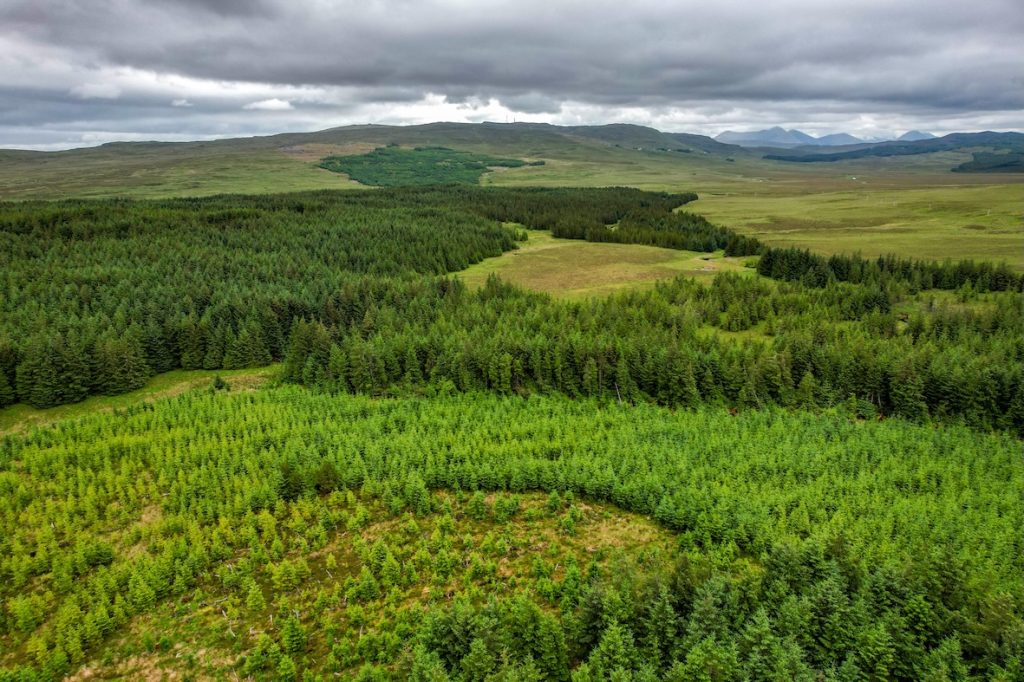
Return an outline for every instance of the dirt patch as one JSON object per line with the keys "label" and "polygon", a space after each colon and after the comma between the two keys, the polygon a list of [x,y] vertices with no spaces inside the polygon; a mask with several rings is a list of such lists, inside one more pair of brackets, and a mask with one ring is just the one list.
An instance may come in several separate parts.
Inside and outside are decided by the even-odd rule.
{"label": "dirt patch", "polygon": [[332,144],[314,143],[297,145],[279,148],[280,152],[292,158],[309,162],[318,162],[324,157],[333,155],[340,156],[359,155],[369,153],[380,145],[362,142],[354,142],[343,144]]}
{"label": "dirt patch", "polygon": [[164,668],[155,654],[146,656],[134,656],[119,663],[112,669],[95,666],[86,666],[65,679],[71,681],[99,679],[108,679],[112,676],[121,679],[146,680],[176,680],[182,678],[182,674],[172,669]]}

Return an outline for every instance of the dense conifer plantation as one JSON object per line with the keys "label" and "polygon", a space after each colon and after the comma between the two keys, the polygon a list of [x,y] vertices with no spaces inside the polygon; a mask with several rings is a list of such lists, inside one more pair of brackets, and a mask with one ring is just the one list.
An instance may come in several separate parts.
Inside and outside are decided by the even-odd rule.
{"label": "dense conifer plantation", "polygon": [[[1019,293],[990,294],[986,305],[973,309],[933,305],[927,296],[908,294],[906,285],[876,286],[833,282],[822,289],[726,274],[717,276],[710,286],[682,278],[660,285],[654,290],[577,303],[562,303],[491,280],[476,294],[443,280],[401,308],[371,303],[348,305],[350,313],[329,323],[301,320],[293,330],[285,360],[285,379],[306,384],[377,395],[412,391],[491,390],[501,393],[550,392],[688,407],[704,402],[750,408],[779,405],[811,409],[844,403],[863,417],[893,415],[918,420],[935,419],[961,421],[979,428],[1011,429],[1024,434],[1024,314]],[[910,312],[896,312],[897,301],[910,306]]]}
{"label": "dense conifer plantation", "polygon": [[[184,652],[215,651],[215,672],[267,679],[329,679],[336,673],[361,679],[509,679],[830,680],[1019,679],[1024,652],[1023,475],[1019,440],[955,427],[935,429],[897,420],[878,423],[768,409],[731,414],[722,408],[681,411],[557,397],[504,398],[488,394],[400,400],[338,397],[285,386],[253,393],[198,393],[7,439],[0,450],[0,680],[56,679],[83,666],[139,657],[188,670]],[[671,540],[612,509],[593,510],[595,501],[645,515],[673,533]],[[597,551],[610,533],[627,553]]]}
{"label": "dense conifer plantation", "polygon": [[[738,255],[759,254],[762,245],[677,209],[697,195],[647,193],[629,189],[543,189],[507,190],[455,187],[141,202],[119,201],[3,204],[0,208],[0,251],[7,266],[0,275],[0,406],[18,400],[40,407],[78,401],[92,393],[114,394],[140,387],[151,374],[177,368],[241,368],[288,357],[288,378],[311,384],[328,382],[356,391],[446,381],[463,390],[487,386],[502,391],[555,389],[566,393],[652,399],[675,406],[722,399],[734,404],[829,404],[854,398],[870,413],[961,418],[978,426],[1021,429],[1022,395],[1019,292],[995,296],[977,311],[920,310],[904,321],[893,306],[930,287],[976,292],[1020,290],[1021,276],[987,264],[823,258],[799,251],[768,249],[757,264],[761,275],[800,284],[788,287],[722,277],[709,289],[679,281],[654,292],[570,307],[492,284],[481,296],[467,297],[453,281],[431,279],[510,249],[524,232],[508,223],[549,230],[562,237],[649,244]],[[756,344],[699,336],[701,326],[737,332],[763,325],[772,343]]]}

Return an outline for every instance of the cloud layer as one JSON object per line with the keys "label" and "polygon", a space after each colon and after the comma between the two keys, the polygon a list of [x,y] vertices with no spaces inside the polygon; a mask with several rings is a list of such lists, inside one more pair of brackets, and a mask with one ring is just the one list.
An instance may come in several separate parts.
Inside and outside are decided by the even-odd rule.
{"label": "cloud layer", "polygon": [[55,148],[111,139],[183,139],[316,129],[348,123],[412,123],[436,120],[535,120],[568,124],[624,121],[705,133],[782,124],[821,133],[839,130],[868,136],[920,127],[933,131],[1024,128],[1024,8],[1018,0],[803,0],[684,2],[537,2],[495,3],[466,0],[313,0],[303,3],[275,0],[10,0],[0,5],[0,146]]}

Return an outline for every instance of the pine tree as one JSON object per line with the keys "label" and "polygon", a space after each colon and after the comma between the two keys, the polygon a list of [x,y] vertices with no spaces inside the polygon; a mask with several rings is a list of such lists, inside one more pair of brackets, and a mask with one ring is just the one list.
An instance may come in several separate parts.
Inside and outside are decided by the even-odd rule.
{"label": "pine tree", "polygon": [[266,604],[262,590],[255,581],[251,581],[248,588],[246,596],[246,606],[253,611],[260,611],[264,609]]}
{"label": "pine tree", "polygon": [[327,376],[331,385],[345,391],[351,390],[351,386],[349,382],[349,362],[348,357],[344,350],[336,344],[332,344],[329,352],[328,369]]}
{"label": "pine tree", "polygon": [[178,336],[178,345],[180,349],[180,366],[185,369],[198,369],[202,367],[206,351],[205,327],[198,325],[190,314],[179,323]]}
{"label": "pine tree", "polygon": [[168,346],[167,339],[163,328],[154,316],[150,314],[147,318],[142,331],[142,343],[147,364],[157,373],[167,372],[179,365],[179,360]]}
{"label": "pine tree", "polygon": [[437,653],[427,650],[421,643],[413,649],[408,673],[403,677],[409,682],[448,682],[449,678]]}
{"label": "pine tree", "polygon": [[202,368],[209,370],[222,368],[224,365],[225,351],[228,340],[228,331],[226,326],[221,323],[212,328],[212,332],[208,337],[205,352],[202,363]]}
{"label": "pine tree", "polygon": [[9,382],[6,372],[0,367],[0,408],[10,405],[16,402],[16,395],[14,389]]}
{"label": "pine tree", "polygon": [[475,520],[481,521],[486,519],[488,515],[488,509],[485,496],[483,492],[478,490],[471,497],[467,507],[467,515],[471,518]]}
{"label": "pine tree", "polygon": [[643,620],[642,658],[653,666],[656,671],[660,671],[668,663],[678,635],[678,618],[672,606],[670,594],[666,586],[662,584],[655,595],[646,602]]}
{"label": "pine tree", "polygon": [[423,380],[419,359],[414,346],[410,343],[407,347],[404,360],[404,381],[407,385],[412,387],[420,385]]}
{"label": "pine tree", "polygon": [[496,659],[488,649],[483,639],[476,637],[470,643],[469,651],[460,662],[460,667],[466,682],[483,682],[487,680],[497,665]]}
{"label": "pine tree", "polygon": [[102,393],[109,395],[115,395],[136,389],[144,385],[150,374],[140,340],[133,330],[119,336],[112,330],[108,330],[96,343],[94,350],[97,386]]}
{"label": "pine tree", "polygon": [[697,680],[711,682],[738,682],[742,679],[735,646],[730,643],[724,643],[709,637],[699,641],[696,646],[687,652],[681,671],[681,676],[676,677],[671,670],[666,679],[671,680]]}
{"label": "pine tree", "polygon": [[295,616],[290,616],[283,624],[280,637],[282,650],[289,654],[298,654],[305,650],[307,642],[307,636],[305,630],[299,621]]}
{"label": "pine tree", "polygon": [[85,341],[77,333],[69,333],[62,342],[58,342],[57,350],[59,361],[59,378],[60,386],[59,399],[61,403],[70,403],[82,401],[94,388],[92,375]]}
{"label": "pine tree", "polygon": [[682,357],[677,357],[674,362],[673,373],[673,387],[672,396],[674,404],[683,407],[694,407],[700,403],[701,395],[698,389],[693,371],[692,365]]}
{"label": "pine tree", "polygon": [[17,368],[16,385],[18,396],[25,402],[37,408],[51,407],[60,403],[60,393],[57,351],[53,343],[40,336],[30,338],[23,351],[23,357]]}
{"label": "pine tree", "polygon": [[890,398],[893,414],[898,416],[917,421],[924,421],[927,417],[928,411],[924,396],[924,384],[911,359],[907,360],[900,367],[890,381]]}
{"label": "pine tree", "polygon": [[617,396],[620,401],[633,402],[636,398],[636,386],[630,373],[629,363],[624,353],[620,351],[619,357],[616,366],[616,384]]}
{"label": "pine tree", "polygon": [[816,407],[818,403],[818,383],[811,371],[807,369],[804,373],[797,388],[795,397],[797,406],[803,408],[808,409]]}
{"label": "pine tree", "polygon": [[618,671],[632,671],[637,659],[637,653],[632,634],[625,626],[612,622],[605,629],[597,646],[592,653],[588,662],[591,669],[598,677],[608,676]]}
{"label": "pine tree", "polygon": [[292,658],[288,655],[283,655],[280,659],[276,671],[277,679],[280,682],[297,682],[298,678],[298,667]]}
{"label": "pine tree", "polygon": [[584,363],[582,385],[584,395],[591,396],[599,396],[602,394],[597,363],[593,357],[589,357]]}
{"label": "pine tree", "polygon": [[706,368],[701,375],[701,380],[699,388],[701,396],[705,403],[716,405],[722,401],[723,397],[721,388],[710,368]]}

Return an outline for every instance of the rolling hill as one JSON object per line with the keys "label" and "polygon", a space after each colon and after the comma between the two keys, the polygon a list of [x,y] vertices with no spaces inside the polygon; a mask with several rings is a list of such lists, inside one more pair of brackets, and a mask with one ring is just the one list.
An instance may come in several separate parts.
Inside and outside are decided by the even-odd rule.
{"label": "rolling hill", "polygon": [[[411,126],[356,125],[311,132],[193,142],[121,142],[56,152],[0,150],[0,199],[21,199],[118,196],[157,197],[353,188],[364,186],[319,167],[324,158],[365,154],[383,146],[438,147],[491,156],[549,162],[544,169],[533,167],[488,174],[483,183],[592,186],[627,185],[650,189],[692,189],[725,194],[749,183],[789,179],[804,182],[810,177],[795,164],[779,162],[860,161],[862,165],[845,167],[828,179],[816,170],[811,180],[840,188],[848,175],[864,175],[863,163],[871,158],[915,155],[928,158],[897,167],[888,166],[884,172],[900,175],[943,174],[959,164],[958,171],[1016,172],[1016,159],[983,157],[971,162],[970,151],[1020,150],[1022,135],[1015,133],[958,134],[929,140],[824,147],[807,145],[782,149],[751,149],[696,134],[665,132],[639,125],[561,126],[537,123],[439,123]],[[832,142],[850,141],[844,136],[828,136]]]}

